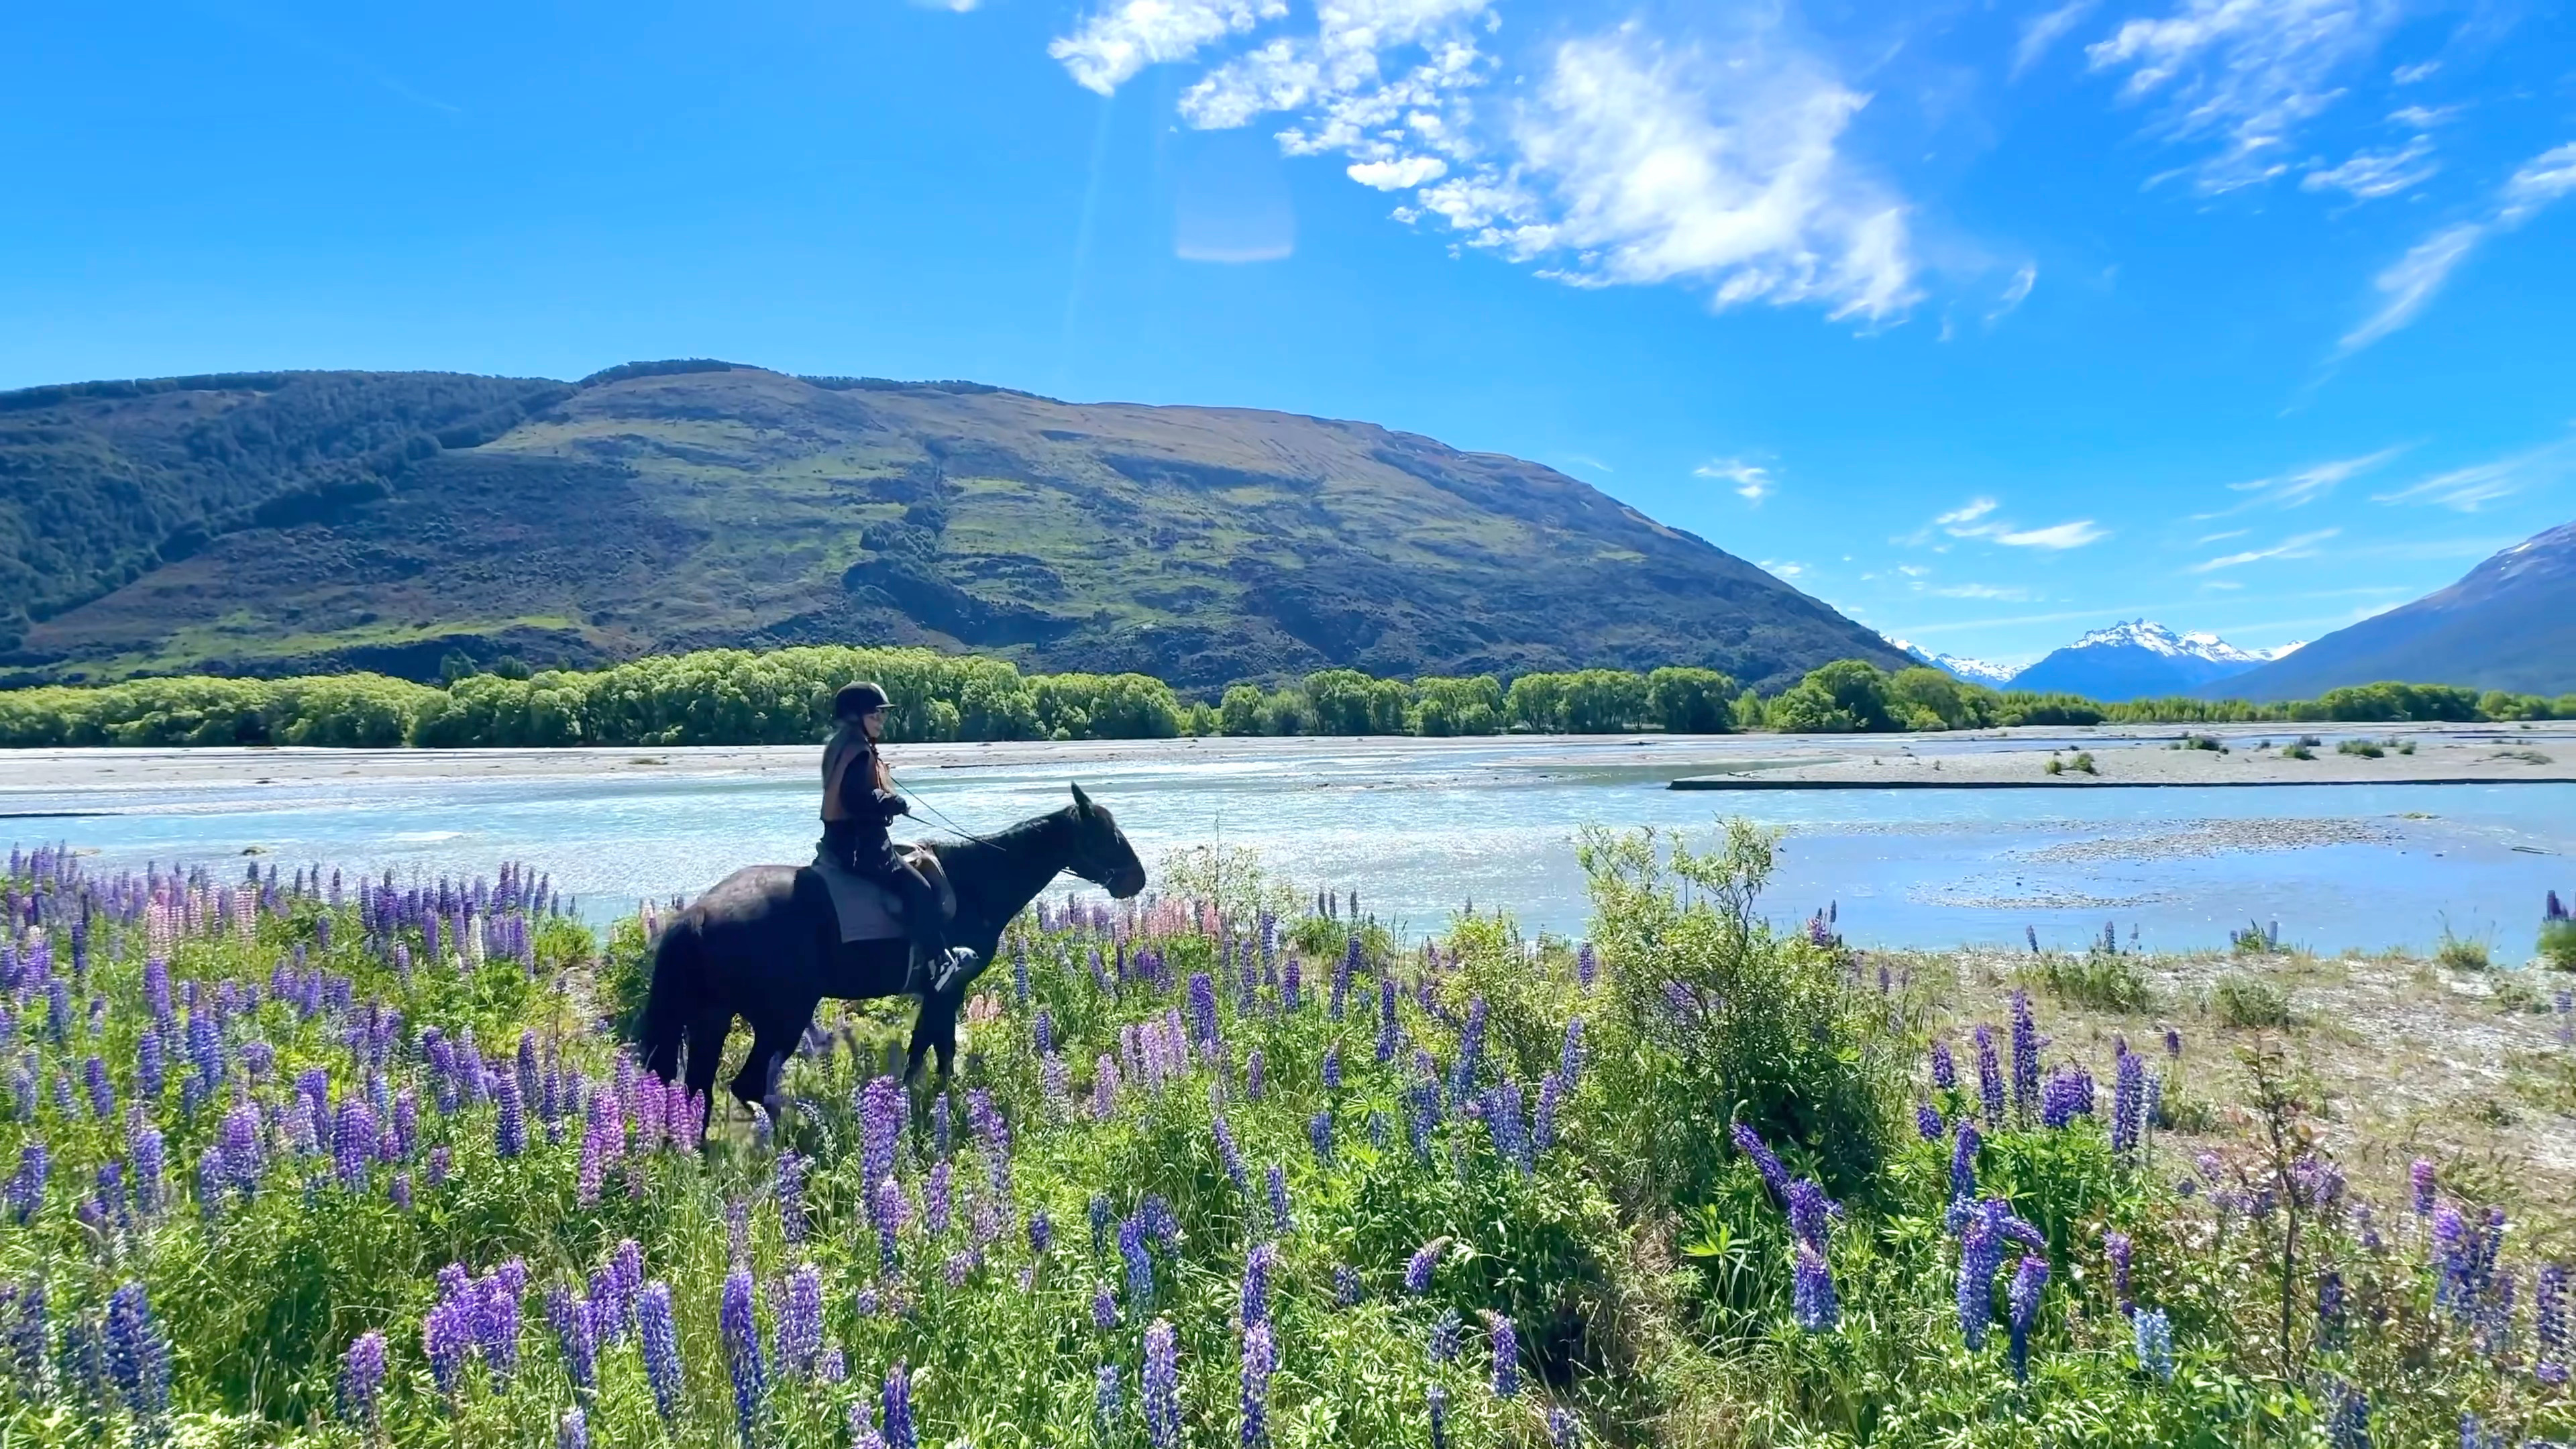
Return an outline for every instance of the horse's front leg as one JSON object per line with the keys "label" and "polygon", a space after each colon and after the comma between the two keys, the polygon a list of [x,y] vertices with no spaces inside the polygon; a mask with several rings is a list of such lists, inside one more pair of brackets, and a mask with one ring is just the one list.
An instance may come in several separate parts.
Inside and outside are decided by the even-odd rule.
{"label": "horse's front leg", "polygon": [[742,1067],[729,1086],[733,1094],[745,1104],[767,1110],[775,1120],[782,1110],[776,1091],[786,1054],[793,1049],[821,1003],[818,996],[804,1000],[800,1009],[792,1005],[782,1009],[765,1010],[754,1023],[754,1041]]}

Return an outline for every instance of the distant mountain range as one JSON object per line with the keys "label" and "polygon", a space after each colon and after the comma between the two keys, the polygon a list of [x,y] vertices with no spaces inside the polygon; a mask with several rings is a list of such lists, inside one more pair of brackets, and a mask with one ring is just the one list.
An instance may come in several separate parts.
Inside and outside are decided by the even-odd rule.
{"label": "distant mountain range", "polygon": [[2553,696],[2576,692],[2576,522],[2550,529],[2485,560],[2452,586],[2318,639],[2296,654],[2229,679],[2218,693],[2258,700],[2312,697],[2329,688],[2387,680],[2445,684]]}
{"label": "distant mountain range", "polygon": [[2297,643],[2269,651],[2247,651],[2205,632],[2178,634],[2165,626],[2141,619],[2090,632],[2023,669],[1948,654],[1932,654],[1902,640],[1889,640],[1912,659],[1942,669],[1962,679],[1996,688],[2076,694],[2104,701],[2188,694],[2203,686],[2250,671],[2302,648]]}
{"label": "distant mountain range", "polygon": [[696,648],[892,642],[1001,655],[1033,669],[1148,673],[1196,690],[1344,665],[1393,676],[1691,664],[1773,691],[1839,657],[1903,667],[1901,652],[1781,579],[1549,468],[1362,423],[1241,409],[1069,403],[976,383],[797,377],[718,361],[628,364],[574,383],[447,374],[295,372],[82,384],[0,393],[0,684],[198,671],[266,675],[365,668],[432,679],[448,654],[575,667]]}

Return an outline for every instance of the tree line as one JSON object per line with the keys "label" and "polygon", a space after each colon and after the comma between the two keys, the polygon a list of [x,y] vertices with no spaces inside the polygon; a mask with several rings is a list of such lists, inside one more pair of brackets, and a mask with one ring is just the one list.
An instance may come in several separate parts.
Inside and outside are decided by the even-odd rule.
{"label": "tree line", "polygon": [[1126,739],[1229,735],[1422,735],[1923,731],[2033,725],[2454,721],[2576,718],[2576,693],[2552,699],[2448,686],[2378,682],[2288,703],[2162,699],[2116,702],[1982,687],[1928,667],[1890,673],[1861,660],[1833,661],[1767,698],[1710,669],[1678,668],[1391,679],[1331,668],[1273,688],[1238,683],[1213,700],[1190,700],[1161,680],[1138,674],[1024,674],[1008,661],[917,649],[815,646],[764,652],[720,650],[647,658],[599,670],[456,672],[440,686],[367,673],[263,680],[193,675],[0,692],[0,747],[259,745],[416,748],[812,744],[830,730],[832,694],[850,679],[875,678],[892,697],[888,735],[894,741]]}

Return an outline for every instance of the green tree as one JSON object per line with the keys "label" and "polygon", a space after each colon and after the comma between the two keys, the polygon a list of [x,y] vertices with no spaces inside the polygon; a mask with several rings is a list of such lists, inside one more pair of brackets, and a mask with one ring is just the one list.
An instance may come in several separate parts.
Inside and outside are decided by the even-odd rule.
{"label": "green tree", "polygon": [[1562,733],[1568,730],[1566,700],[1570,677],[1564,674],[1530,673],[1513,680],[1506,695],[1507,718],[1515,724],[1540,733]]}
{"label": "green tree", "polygon": [[1735,723],[1730,697],[1735,691],[1735,681],[1721,673],[1703,668],[1668,667],[1654,669],[1646,679],[1649,712],[1667,733],[1704,734],[1728,732]]}
{"label": "green tree", "polygon": [[1258,687],[1250,684],[1238,684],[1229,687],[1222,696],[1218,711],[1222,733],[1232,736],[1248,736],[1262,733],[1264,694]]}
{"label": "green tree", "polygon": [[1810,671],[1801,682],[1772,701],[1767,711],[1772,727],[1786,732],[1829,733],[1896,730],[1902,726],[1889,710],[1889,676],[1863,660],[1839,660]]}

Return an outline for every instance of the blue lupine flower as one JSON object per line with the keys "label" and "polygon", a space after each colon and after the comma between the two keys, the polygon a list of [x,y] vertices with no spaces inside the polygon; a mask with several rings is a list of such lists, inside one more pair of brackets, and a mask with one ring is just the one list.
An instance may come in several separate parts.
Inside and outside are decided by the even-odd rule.
{"label": "blue lupine flower", "polygon": [[462,1390],[464,1366],[472,1345],[471,1311],[466,1303],[455,1297],[448,1297],[433,1305],[423,1319],[423,1349],[435,1382],[441,1393],[452,1399]]}
{"label": "blue lupine flower", "polygon": [[1830,1332],[1838,1324],[1839,1308],[1826,1257],[1813,1245],[1802,1240],[1797,1246],[1793,1284],[1793,1318],[1800,1328],[1811,1333]]}
{"label": "blue lupine flower", "polygon": [[172,1364],[169,1341],[150,1311],[143,1284],[128,1281],[110,1296],[106,1317],[106,1347],[109,1372],[135,1418],[156,1428],[168,1412]]}
{"label": "blue lupine flower", "polygon": [[574,1406],[565,1410],[558,1424],[556,1440],[557,1449],[589,1449],[590,1441],[586,1416],[580,1407]]}
{"label": "blue lupine flower", "polygon": [[1308,1122],[1308,1134],[1310,1146],[1319,1165],[1330,1166],[1334,1159],[1333,1118],[1329,1110],[1315,1112]]}
{"label": "blue lupine flower", "polygon": [[1361,1277],[1355,1269],[1347,1265],[1336,1265],[1333,1274],[1336,1307],[1347,1309],[1357,1306],[1365,1298],[1365,1290]]}
{"label": "blue lupine flower", "polygon": [[951,1162],[942,1161],[933,1164],[922,1187],[924,1232],[935,1239],[948,1232],[952,1217],[953,1195]]}
{"label": "blue lupine flower", "polygon": [[1506,1316],[1493,1315],[1489,1321],[1492,1358],[1492,1385],[1495,1396],[1507,1400],[1516,1397],[1520,1389],[1518,1340],[1514,1322]]}
{"label": "blue lupine flower", "polygon": [[905,1364],[899,1360],[888,1372],[883,1384],[881,1398],[884,1437],[889,1449],[918,1449],[918,1435],[913,1416],[909,1375]]}
{"label": "blue lupine flower", "polygon": [[788,1275],[778,1311],[775,1332],[780,1372],[793,1376],[812,1376],[822,1350],[823,1321],[823,1287],[820,1269],[809,1263],[799,1265]]}
{"label": "blue lupine flower", "polygon": [[1329,1092],[1338,1093],[1343,1087],[1344,1073],[1341,1043],[1336,1039],[1328,1048],[1322,1067],[1322,1079],[1325,1089]]}
{"label": "blue lupine flower", "polygon": [[2028,991],[2015,990],[2011,995],[2013,1066],[2012,1070],[2014,1103],[2021,1112],[2029,1113],[2039,1104],[2041,1039],[2036,1029]]}
{"label": "blue lupine flower", "polygon": [[162,1195],[166,1174],[166,1147],[162,1131],[145,1121],[137,1121],[130,1132],[128,1146],[135,1179],[136,1209],[147,1217],[157,1214],[162,1205]]}
{"label": "blue lupine flower", "polygon": [[568,1378],[577,1390],[586,1394],[596,1389],[597,1339],[590,1302],[560,1285],[547,1288],[545,1309],[548,1321],[555,1335]]}
{"label": "blue lupine flower", "polygon": [[1580,1449],[1580,1420],[1569,1411],[1561,1407],[1550,1408],[1547,1417],[1547,1425],[1552,1449]]}
{"label": "blue lupine flower", "polygon": [[1967,1215],[1961,1250],[1961,1261],[1956,1290],[1956,1305],[1962,1335],[1971,1351],[1982,1349],[1992,1312],[1992,1284],[2000,1268],[2004,1251],[2004,1238],[1994,1212],[1971,1210]]}
{"label": "blue lupine flower", "polygon": [[1242,1444],[1248,1447],[1264,1442],[1268,1438],[1266,1412],[1270,1381],[1277,1364],[1276,1344],[1268,1323],[1250,1325],[1244,1333],[1241,1368]]}
{"label": "blue lupine flower", "polygon": [[1974,1124],[1963,1119],[1958,1125],[1950,1177],[1951,1201],[1957,1203],[1974,1201],[1978,1188],[1974,1161],[1981,1146],[1981,1138]]}
{"label": "blue lupine flower", "polygon": [[1398,1052],[1400,1037],[1397,1009],[1397,987],[1391,976],[1381,976],[1379,984],[1379,1027],[1375,1049],[1375,1059],[1381,1066],[1393,1061]]}
{"label": "blue lupine flower", "polygon": [[1275,1244],[1266,1242],[1256,1246],[1248,1255],[1241,1287],[1238,1322],[1247,1327],[1267,1322],[1269,1313],[1269,1281],[1279,1255]]}
{"label": "blue lupine flower", "polygon": [[729,1274],[722,1289],[719,1321],[734,1390],[738,1429],[746,1446],[753,1442],[754,1423],[767,1391],[767,1369],[762,1355],[755,1313],[755,1290],[750,1272],[739,1267]]}
{"label": "blue lupine flower", "polygon": [[1554,1148],[1557,1135],[1557,1119],[1567,1088],[1565,1079],[1557,1072],[1550,1072],[1542,1077],[1531,1133],[1532,1146],[1540,1152]]}
{"label": "blue lupine flower", "polygon": [[1452,1104],[1464,1105],[1475,1088],[1479,1072],[1490,1008],[1482,995],[1471,999],[1464,1025],[1460,1031],[1458,1060],[1452,1069],[1447,1096]]}
{"label": "blue lupine flower", "polygon": [[2113,1288],[2116,1303],[2124,1314],[2132,1311],[2134,1305],[2131,1299],[2131,1279],[2133,1244],[2129,1235],[2113,1230],[2106,1230],[2103,1237],[2105,1255],[2113,1270]]}
{"label": "blue lupine flower", "polygon": [[2026,1379],[2029,1334],[2037,1319],[2042,1297],[2050,1270],[2046,1259],[2031,1254],[2022,1258],[2008,1291],[2009,1356],[2017,1379]]}
{"label": "blue lupine flower", "polygon": [[1786,1209],[1792,1231],[1798,1240],[1821,1251],[1826,1247],[1832,1203],[1813,1180],[1801,1177],[1792,1183],[1788,1189]]}
{"label": "blue lupine flower", "polygon": [[1123,1405],[1123,1379],[1120,1369],[1114,1364],[1102,1363],[1095,1368],[1095,1424],[1098,1435],[1104,1442],[1114,1437]]}
{"label": "blue lupine flower", "polygon": [[334,1128],[333,1149],[336,1173],[342,1188],[353,1193],[363,1193],[369,1185],[370,1168],[376,1153],[379,1129],[374,1111],[362,1097],[352,1095],[342,1101]]}
{"label": "blue lupine flower", "polygon": [[1220,1164],[1227,1178],[1239,1192],[1249,1192],[1248,1177],[1237,1142],[1226,1119],[1221,1115],[1214,1118],[1212,1129]]}
{"label": "blue lupine flower", "polygon": [[2146,1069],[2143,1059],[2123,1048],[2117,1055],[2111,1129],[2111,1145],[2116,1152],[2127,1154],[2136,1150],[2146,1119]]}
{"label": "blue lupine flower", "polygon": [[2554,1386],[2565,1383],[2569,1377],[2566,1356],[2568,1337],[2566,1306],[2569,1271],[2564,1264],[2548,1263],[2539,1268],[2534,1292],[2534,1329],[2538,1346],[2533,1373],[2541,1382]]}
{"label": "blue lupine flower", "polygon": [[1940,1112],[1928,1100],[1918,1099],[1915,1110],[1915,1118],[1918,1135],[1924,1142],[1935,1142],[1941,1140],[1946,1134],[1946,1125]]}
{"label": "blue lupine flower", "polygon": [[1432,1325],[1427,1338],[1427,1351],[1430,1363],[1436,1365],[1449,1363],[1455,1359],[1459,1351],[1462,1322],[1455,1310],[1445,1311]]}
{"label": "blue lupine flower", "polygon": [[502,1158],[514,1158],[524,1153],[527,1143],[526,1117],[522,1093],[515,1078],[503,1075],[496,1084],[498,1111],[496,1126],[496,1151]]}
{"label": "blue lupine flower", "polygon": [[1435,1383],[1426,1387],[1426,1405],[1432,1449],[1448,1449],[1447,1426],[1448,1393],[1444,1386]]}
{"label": "blue lupine flower", "polygon": [[1942,1036],[1932,1042],[1930,1052],[1931,1073],[1935,1087],[1944,1090],[1954,1090],[1957,1085],[1956,1065],[1947,1038]]}
{"label": "blue lupine flower", "polygon": [[1051,1216],[1043,1209],[1032,1210],[1027,1223],[1027,1233],[1032,1257],[1043,1258],[1051,1251],[1053,1239],[1053,1226]]}
{"label": "blue lupine flower", "polygon": [[1216,1000],[1213,981],[1207,972],[1194,972],[1188,980],[1188,1000],[1191,1041],[1203,1046],[1217,1040]]}
{"label": "blue lupine flower", "polygon": [[1788,1178],[1785,1167],[1749,1123],[1738,1121],[1730,1128],[1734,1147],[1752,1161],[1775,1199],[1785,1201],[1788,1185]]}
{"label": "blue lupine flower", "polygon": [[2004,1080],[1998,1059],[1993,1031],[1988,1025],[1978,1024],[1972,1032],[1977,1049],[1981,1104],[1989,1125],[2002,1123],[2007,1109]]}
{"label": "blue lupine flower", "polygon": [[386,1375],[387,1341],[380,1331],[368,1331],[353,1342],[345,1355],[339,1385],[341,1411],[346,1420],[371,1433],[379,1423],[381,1408],[381,1389]]}
{"label": "blue lupine flower", "polygon": [[2414,1213],[2420,1218],[2433,1213],[2435,1201],[2436,1178],[2434,1164],[2427,1159],[2417,1158],[2410,1166],[2411,1201]]}
{"label": "blue lupine flower", "polygon": [[1152,1301],[1154,1291],[1154,1278],[1152,1261],[1146,1249],[1143,1230],[1133,1217],[1120,1222],[1117,1237],[1119,1251],[1125,1266],[1128,1302],[1140,1310]]}
{"label": "blue lupine flower", "polygon": [[1427,1290],[1439,1257],[1451,1240],[1446,1235],[1427,1242],[1409,1258],[1403,1278],[1404,1291],[1409,1295],[1419,1296]]}
{"label": "blue lupine flower", "polygon": [[[872,1079],[861,1091],[860,1112],[862,1136],[861,1153],[861,1183],[872,1194],[877,1185],[895,1173],[897,1145],[904,1119],[901,1085],[890,1075]],[[934,1111],[946,1104],[944,1095],[934,1106]]]}
{"label": "blue lupine flower", "polygon": [[1249,1100],[1258,1101],[1263,1098],[1266,1081],[1266,1057],[1262,1050],[1256,1046],[1250,1053],[1247,1062],[1245,1084],[1246,1095]]}
{"label": "blue lupine flower", "polygon": [[1168,1320],[1157,1319],[1145,1332],[1143,1344],[1142,1399],[1149,1440],[1155,1449],[1177,1449],[1181,1435],[1176,1334]]}
{"label": "blue lupine flower", "polygon": [[2337,1381],[2329,1383],[2323,1397],[2327,1407],[2326,1436],[2330,1449],[2370,1449],[2369,1427],[2370,1408],[2366,1394],[2351,1385]]}
{"label": "blue lupine flower", "polygon": [[0,1202],[4,1202],[17,1223],[24,1225],[40,1213],[50,1166],[49,1148],[43,1141],[32,1141],[22,1145],[19,1169],[0,1192]]}
{"label": "blue lupine flower", "polygon": [[2135,1353],[2140,1369],[2169,1383],[2175,1372],[2173,1341],[2168,1315],[2161,1309],[2139,1311],[2132,1319]]}

